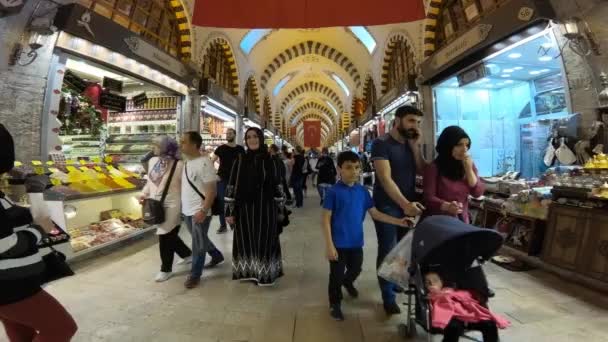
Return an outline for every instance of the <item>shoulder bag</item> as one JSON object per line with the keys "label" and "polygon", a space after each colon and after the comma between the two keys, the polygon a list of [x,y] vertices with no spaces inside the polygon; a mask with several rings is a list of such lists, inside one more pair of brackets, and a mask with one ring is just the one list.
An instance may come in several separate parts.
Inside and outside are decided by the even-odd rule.
{"label": "shoulder bag", "polygon": [[[218,201],[216,197],[212,205],[211,212],[212,216],[216,216],[221,214],[222,209],[220,206],[221,201]],[[189,178],[187,166],[187,162],[185,165],[185,170],[186,178],[189,184],[192,188],[202,199],[204,201],[206,200],[205,196],[199,191],[197,187],[193,184]]]}
{"label": "shoulder bag", "polygon": [[154,199],[148,198],[144,200],[142,208],[142,214],[144,222],[150,225],[159,224],[163,223],[165,220],[165,211],[163,205],[170,185],[178,162],[177,160],[174,160],[168,179],[163,190],[162,196],[160,201]]}

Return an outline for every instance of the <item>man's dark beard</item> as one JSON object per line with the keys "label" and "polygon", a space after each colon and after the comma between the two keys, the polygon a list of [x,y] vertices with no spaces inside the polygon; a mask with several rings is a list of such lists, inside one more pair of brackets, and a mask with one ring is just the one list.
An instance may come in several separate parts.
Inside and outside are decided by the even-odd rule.
{"label": "man's dark beard", "polygon": [[235,140],[235,138],[227,138],[227,142],[229,143],[233,143]]}
{"label": "man's dark beard", "polygon": [[405,129],[402,127],[398,127],[397,129],[401,136],[405,139],[416,139],[418,135],[417,131],[414,129]]}

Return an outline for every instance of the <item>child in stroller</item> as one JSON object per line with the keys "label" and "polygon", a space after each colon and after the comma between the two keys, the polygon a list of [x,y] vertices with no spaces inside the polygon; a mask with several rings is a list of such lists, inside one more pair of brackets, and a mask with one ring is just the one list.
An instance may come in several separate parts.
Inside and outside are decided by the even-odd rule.
{"label": "child in stroller", "polygon": [[[491,313],[488,308],[488,283],[480,264],[489,259],[500,247],[503,241],[502,236],[496,232],[488,229],[480,229],[448,216],[433,216],[426,219],[415,228],[413,237],[410,273],[411,273],[407,304],[408,310],[408,324],[399,326],[401,334],[410,337],[416,334],[416,324],[421,325],[428,334],[428,341],[432,340],[432,334],[444,334],[444,342],[458,341],[465,331],[478,330],[482,332],[485,342],[498,342],[497,327],[504,328],[508,326],[509,322]],[[415,296],[415,307],[412,303]]]}

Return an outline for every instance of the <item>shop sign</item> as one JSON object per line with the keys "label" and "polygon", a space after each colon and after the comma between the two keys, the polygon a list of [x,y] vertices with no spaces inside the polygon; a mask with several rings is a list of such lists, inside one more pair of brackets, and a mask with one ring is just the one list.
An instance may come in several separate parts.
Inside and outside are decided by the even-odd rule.
{"label": "shop sign", "polygon": [[24,6],[27,1],[28,0],[0,0],[0,17],[1,17],[18,13]]}
{"label": "shop sign", "polygon": [[123,82],[118,80],[113,79],[108,77],[103,77],[103,81],[102,83],[104,88],[107,90],[116,91],[114,92],[122,93],[123,87]]}
{"label": "shop sign", "polygon": [[210,79],[203,79],[201,88],[202,94],[214,99],[215,100],[232,109],[237,113],[242,114],[244,105],[240,98],[231,94],[221,87],[216,84]]}
{"label": "shop sign", "polygon": [[67,84],[69,88],[77,92],[78,93],[82,93],[87,87],[88,85],[89,84],[73,72],[69,70],[66,70],[63,81]]}
{"label": "shop sign", "polygon": [[126,104],[127,100],[126,97],[121,96],[110,93],[110,92],[105,91],[101,93],[101,94],[99,103],[101,107],[107,108],[108,110],[112,110],[120,112],[126,112]]}
{"label": "shop sign", "polygon": [[476,81],[482,79],[487,76],[487,71],[485,63],[483,63],[473,68],[457,75],[457,79],[460,87],[467,85]]}
{"label": "shop sign", "polygon": [[140,62],[168,73],[185,84],[190,84],[195,77],[181,61],[139,37],[129,30],[109,19],[96,13],[81,5],[75,3],[59,7],[53,23],[58,29],[87,40]]}
{"label": "shop sign", "polygon": [[144,105],[146,104],[148,100],[147,95],[144,91],[143,93],[133,96],[132,100],[135,107],[139,107]]}
{"label": "shop sign", "polygon": [[440,68],[459,56],[473,48],[487,39],[489,34],[493,27],[491,24],[479,24],[460,37],[433,56],[432,65],[436,69]]}

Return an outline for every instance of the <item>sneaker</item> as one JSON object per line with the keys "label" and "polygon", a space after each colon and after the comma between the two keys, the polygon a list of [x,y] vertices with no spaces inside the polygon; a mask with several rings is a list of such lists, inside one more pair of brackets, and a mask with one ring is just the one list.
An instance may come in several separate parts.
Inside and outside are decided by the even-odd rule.
{"label": "sneaker", "polygon": [[172,272],[160,272],[156,275],[155,280],[157,282],[162,282],[166,281],[172,277]]}
{"label": "sneaker", "polygon": [[331,317],[335,319],[337,321],[344,321],[344,316],[341,309],[340,305],[332,305],[330,308],[330,313]]}
{"label": "sneaker", "polygon": [[192,256],[188,256],[190,257],[187,257],[178,261],[177,264],[178,265],[182,265],[191,264],[192,262]]}
{"label": "sneaker", "polygon": [[196,288],[200,283],[200,278],[193,278],[192,276],[188,276],[188,277],[185,283],[184,284],[185,288],[190,289]]}
{"label": "sneaker", "polygon": [[256,285],[259,287],[270,287],[275,286],[276,282],[268,283],[257,282]]}
{"label": "sneaker", "polygon": [[358,298],[359,294],[357,289],[351,284],[345,284],[344,287],[347,291],[350,296],[350,297],[354,298]]}
{"label": "sneaker", "polygon": [[217,230],[217,234],[223,234],[227,232],[227,230],[228,232],[227,227],[223,226],[225,227],[221,227]]}
{"label": "sneaker", "polygon": [[225,259],[224,259],[223,255],[218,256],[220,257],[212,258],[211,260],[208,264],[203,267],[206,269],[213,268],[224,263]]}
{"label": "sneaker", "polygon": [[384,303],[384,308],[385,312],[388,316],[400,314],[401,313],[401,309],[399,307],[396,303],[397,302],[392,302],[390,303]]}

